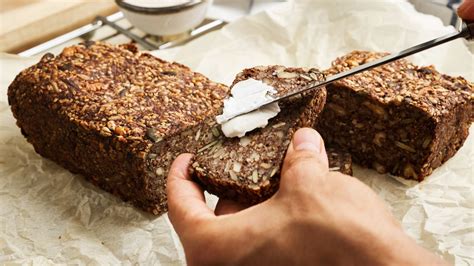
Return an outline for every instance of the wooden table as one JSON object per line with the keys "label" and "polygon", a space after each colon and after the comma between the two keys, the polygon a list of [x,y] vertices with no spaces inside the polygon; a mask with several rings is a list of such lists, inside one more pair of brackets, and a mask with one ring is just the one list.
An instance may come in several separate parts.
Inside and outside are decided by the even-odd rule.
{"label": "wooden table", "polygon": [[17,53],[64,33],[91,22],[98,15],[109,15],[119,10],[113,0],[0,0],[0,52]]}

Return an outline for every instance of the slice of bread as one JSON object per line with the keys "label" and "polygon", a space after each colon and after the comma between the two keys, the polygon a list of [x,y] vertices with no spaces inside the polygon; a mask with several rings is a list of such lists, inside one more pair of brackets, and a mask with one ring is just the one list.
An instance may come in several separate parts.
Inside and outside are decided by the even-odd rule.
{"label": "slice of bread", "polygon": [[[326,88],[320,88],[302,95],[298,95],[286,100],[280,101],[281,112],[275,118],[271,119],[265,128],[252,131],[242,138],[225,138],[220,131],[220,127],[212,118],[194,130],[196,137],[205,133],[205,145],[198,149],[192,163],[191,171],[195,179],[209,192],[223,198],[233,199],[240,202],[253,204],[265,200],[275,193],[278,188],[280,176],[280,171],[286,151],[294,133],[299,127],[312,127],[324,105],[326,97]],[[233,85],[240,81],[250,78],[262,81],[274,87],[278,95],[285,94],[291,91],[297,90],[311,82],[318,82],[324,80],[324,75],[316,69],[286,68],[279,66],[247,68],[237,75]]]}

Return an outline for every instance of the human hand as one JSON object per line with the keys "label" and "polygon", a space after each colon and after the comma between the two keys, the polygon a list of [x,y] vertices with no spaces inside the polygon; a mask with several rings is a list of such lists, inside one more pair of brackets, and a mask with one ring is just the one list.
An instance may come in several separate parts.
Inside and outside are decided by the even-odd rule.
{"label": "human hand", "polygon": [[214,213],[205,203],[203,191],[190,177],[188,173],[189,162],[192,155],[186,154],[179,156],[172,165],[167,182],[169,217],[183,245],[188,265],[311,265],[326,264],[333,265],[342,264],[346,265],[361,264],[368,265],[377,264],[432,265],[443,263],[440,259],[420,247],[402,231],[401,227],[375,193],[357,179],[334,172],[329,172],[327,158],[322,139],[316,131],[306,128],[297,131],[288,149],[281,173],[280,188],[274,196],[265,202],[245,209],[232,201],[219,201]]}
{"label": "human hand", "polygon": [[464,0],[457,10],[459,17],[460,17],[465,20],[474,21],[474,0]]}

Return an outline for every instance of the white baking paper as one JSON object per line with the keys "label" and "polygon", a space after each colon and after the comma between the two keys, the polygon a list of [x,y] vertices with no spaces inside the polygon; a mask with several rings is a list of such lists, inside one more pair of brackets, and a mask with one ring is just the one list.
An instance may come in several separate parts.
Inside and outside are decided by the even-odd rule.
{"label": "white baking paper", "polygon": [[[105,264],[146,264],[167,265],[184,264],[184,256],[178,240],[166,216],[154,217],[146,214],[85,182],[80,176],[73,175],[52,162],[37,155],[21,134],[9,109],[6,97],[7,86],[21,69],[36,62],[38,58],[26,59],[3,55],[0,59],[0,263],[9,262],[16,264],[49,264],[64,263],[100,265]],[[451,27],[444,27],[439,19],[418,13],[406,1],[364,1],[360,0],[344,1],[302,1],[284,4],[276,9],[244,18],[230,24],[219,31],[206,35],[185,46],[168,51],[158,51],[156,55],[183,63],[217,81],[229,84],[236,73],[243,68],[258,65],[281,64],[287,66],[306,66],[326,68],[333,59],[355,49],[382,51],[396,51],[452,31]],[[420,244],[456,265],[474,265],[474,167],[474,131],[471,127],[471,135],[458,153],[423,182],[418,183],[375,173],[374,171],[355,167],[355,175],[371,187],[387,202],[407,233]],[[453,75],[460,75],[474,81],[474,60],[461,39],[412,57],[417,64],[434,64],[440,71]]]}

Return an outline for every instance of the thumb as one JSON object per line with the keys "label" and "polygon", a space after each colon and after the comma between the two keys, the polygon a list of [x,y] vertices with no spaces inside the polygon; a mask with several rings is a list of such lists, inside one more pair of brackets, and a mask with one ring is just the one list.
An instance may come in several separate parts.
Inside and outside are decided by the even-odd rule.
{"label": "thumb", "polygon": [[459,7],[457,11],[459,16],[463,19],[466,20],[474,20],[474,0],[465,0]]}
{"label": "thumb", "polygon": [[323,182],[329,172],[327,155],[325,149],[323,140],[316,130],[309,128],[301,128],[295,132],[293,139],[289,146],[282,168],[279,193],[292,193],[296,190],[301,191],[301,190],[310,192],[313,191],[313,185],[317,185],[319,182]]}

